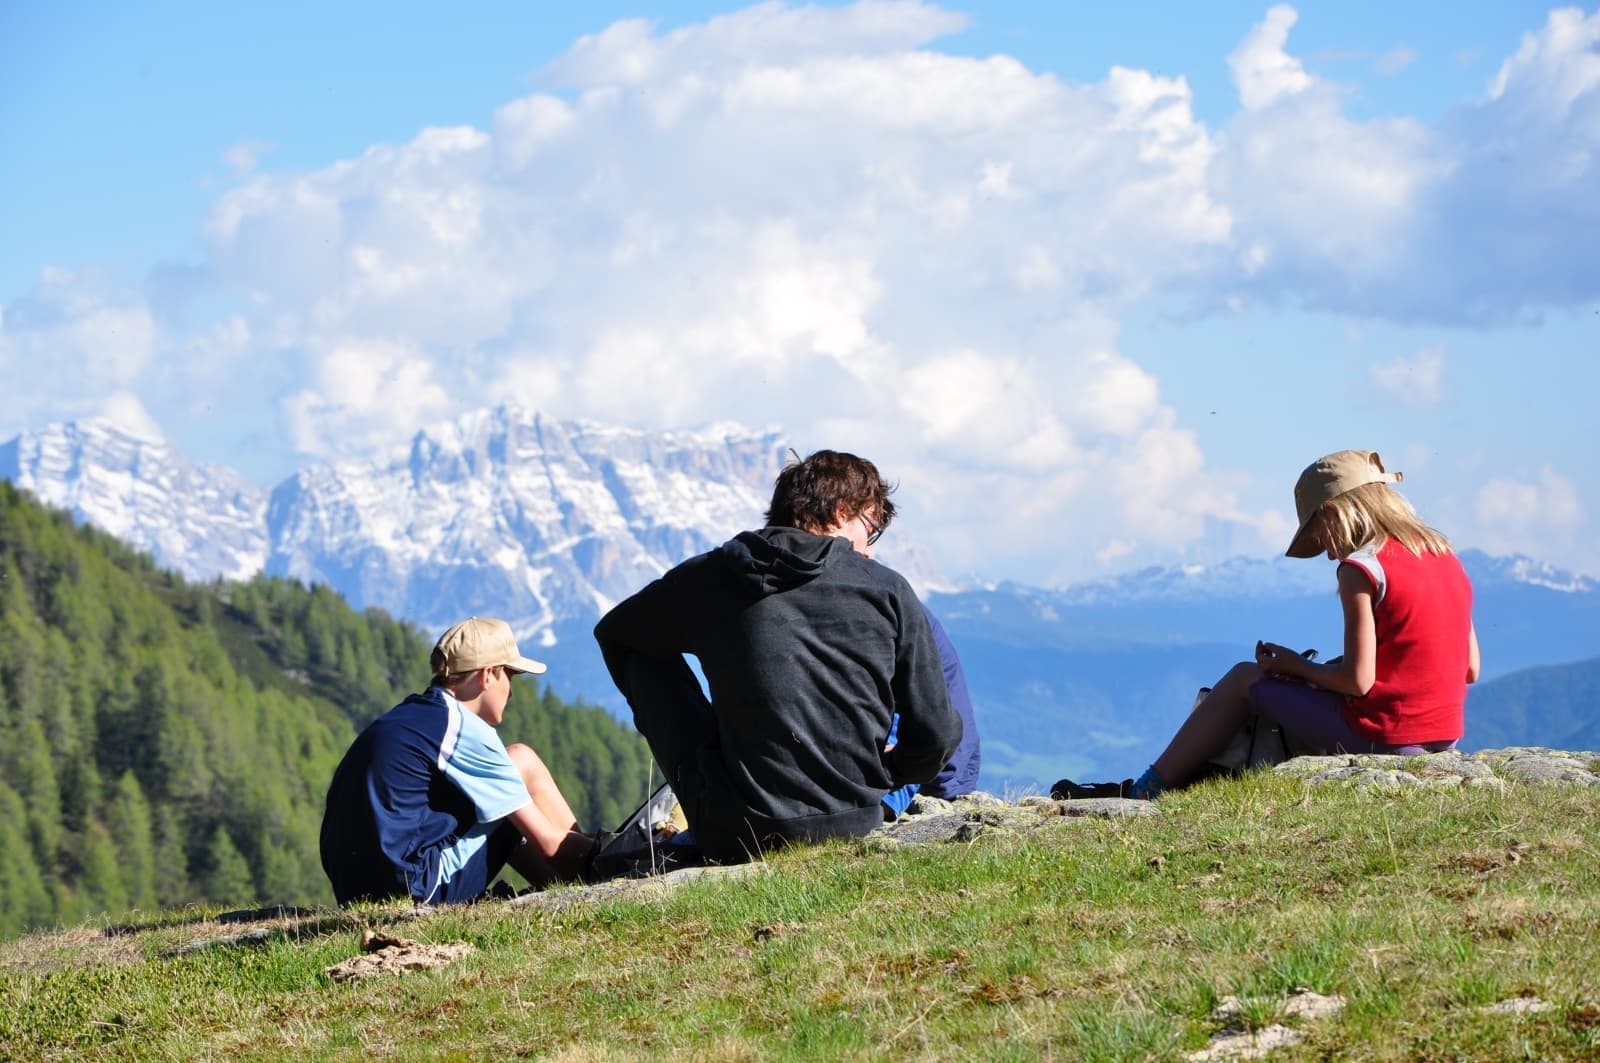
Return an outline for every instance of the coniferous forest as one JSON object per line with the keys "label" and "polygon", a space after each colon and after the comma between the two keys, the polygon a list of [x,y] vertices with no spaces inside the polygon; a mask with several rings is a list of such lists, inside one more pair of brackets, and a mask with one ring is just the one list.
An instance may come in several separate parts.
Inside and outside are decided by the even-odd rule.
{"label": "coniferous forest", "polygon": [[[316,849],[326,790],[333,769],[359,728],[428,681],[431,636],[378,610],[355,611],[332,590],[261,576],[248,583],[190,584],[110,537],[40,505],[8,483],[0,482],[0,937],[37,927],[205,902],[224,905],[332,903]],[[547,762],[584,826],[613,826],[644,798],[649,779],[649,753],[640,737],[597,706],[566,704],[530,677],[519,680],[500,734],[532,745]]]}

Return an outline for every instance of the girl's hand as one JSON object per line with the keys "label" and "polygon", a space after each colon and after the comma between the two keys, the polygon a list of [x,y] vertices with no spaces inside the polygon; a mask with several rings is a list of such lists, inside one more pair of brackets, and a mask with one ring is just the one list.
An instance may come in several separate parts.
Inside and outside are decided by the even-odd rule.
{"label": "girl's hand", "polygon": [[1306,676],[1303,667],[1308,661],[1299,653],[1281,645],[1259,640],[1256,646],[1256,664],[1265,672],[1301,677]]}

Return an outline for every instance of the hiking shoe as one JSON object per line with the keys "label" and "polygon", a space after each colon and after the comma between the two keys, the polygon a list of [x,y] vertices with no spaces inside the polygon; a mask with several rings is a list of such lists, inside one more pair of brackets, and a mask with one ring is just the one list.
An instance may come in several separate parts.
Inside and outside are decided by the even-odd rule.
{"label": "hiking shoe", "polygon": [[602,830],[595,832],[593,845],[579,874],[579,881],[585,884],[593,884],[615,876],[617,872],[610,867],[614,863],[612,851],[616,849],[620,835],[614,832]]}
{"label": "hiking shoe", "polygon": [[1134,780],[1130,778],[1119,782],[1108,782],[1085,784],[1078,784],[1069,779],[1063,779],[1056,782],[1051,788],[1050,797],[1059,800],[1079,800],[1097,798],[1121,798],[1130,796]]}

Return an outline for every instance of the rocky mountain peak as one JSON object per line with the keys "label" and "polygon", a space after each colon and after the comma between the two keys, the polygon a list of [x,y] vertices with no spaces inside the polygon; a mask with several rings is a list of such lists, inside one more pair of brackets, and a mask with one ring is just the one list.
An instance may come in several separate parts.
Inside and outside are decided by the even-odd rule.
{"label": "rocky mountain peak", "polygon": [[[358,607],[377,606],[433,630],[470,613],[504,615],[523,638],[548,646],[566,631],[584,631],[605,609],[675,564],[761,522],[774,479],[789,455],[782,433],[725,423],[689,430],[654,432],[584,421],[563,420],[510,404],[476,411],[418,432],[406,446],[362,459],[309,465],[268,491],[224,467],[193,464],[167,440],[144,438],[106,421],[73,422],[23,434],[0,447],[0,473],[43,500],[152,554],[159,563],[195,580],[247,579],[260,571],[332,586]],[[946,585],[925,552],[899,530],[886,559],[921,588]]]}
{"label": "rocky mountain peak", "polygon": [[154,555],[159,563],[195,580],[246,579],[261,570],[267,556],[266,492],[236,472],[221,466],[193,464],[164,439],[144,437],[109,421],[97,419],[53,425],[38,432],[23,433],[0,447],[0,474],[39,499]]}

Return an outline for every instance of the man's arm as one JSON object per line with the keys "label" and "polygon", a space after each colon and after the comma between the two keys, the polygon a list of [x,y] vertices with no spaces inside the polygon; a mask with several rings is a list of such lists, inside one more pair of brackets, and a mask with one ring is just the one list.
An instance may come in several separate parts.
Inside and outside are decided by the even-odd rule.
{"label": "man's arm", "polygon": [[927,782],[943,768],[959,744],[963,731],[962,721],[950,704],[940,657],[927,617],[920,603],[912,597],[908,587],[904,605],[892,688],[895,700],[894,710],[900,714],[897,746],[885,756],[885,763],[895,784]]}
{"label": "man's arm", "polygon": [[683,571],[693,560],[672,570],[614,607],[600,619],[593,631],[609,672],[619,691],[631,701],[630,663],[636,653],[659,661],[681,660],[681,655],[687,648],[687,619],[680,603],[683,599]]}

